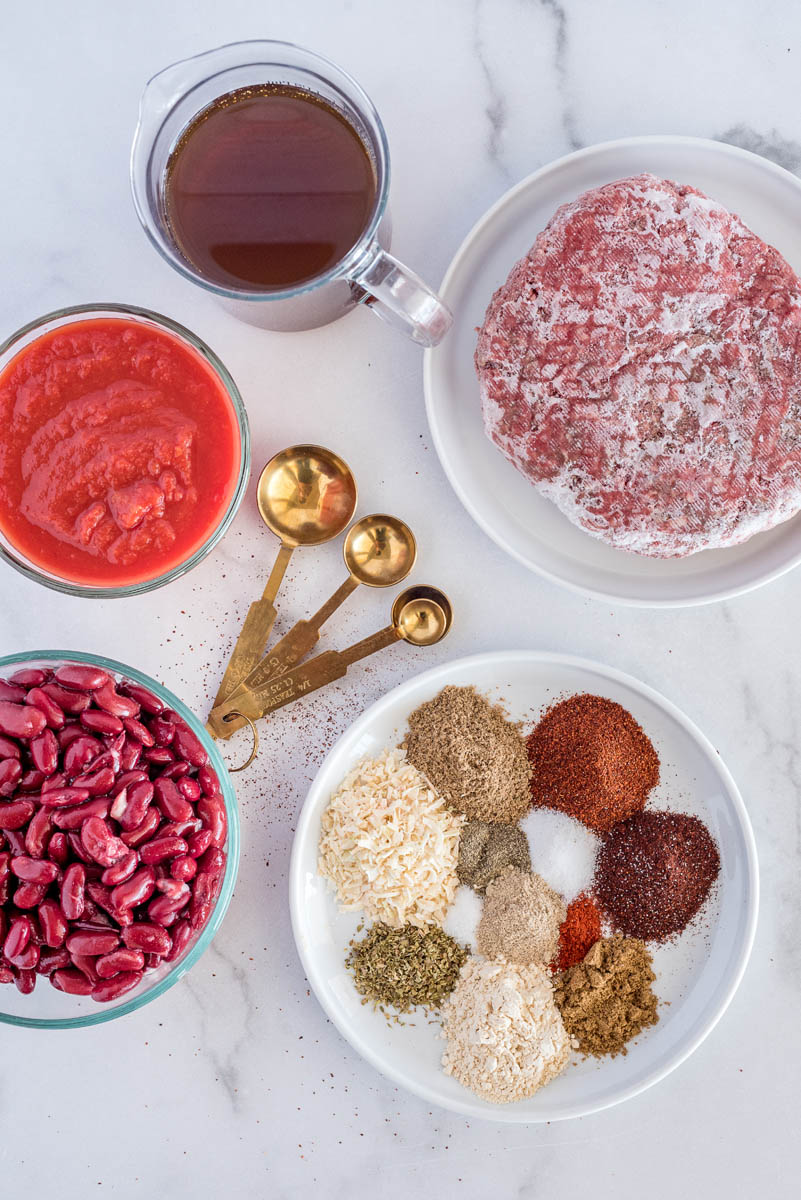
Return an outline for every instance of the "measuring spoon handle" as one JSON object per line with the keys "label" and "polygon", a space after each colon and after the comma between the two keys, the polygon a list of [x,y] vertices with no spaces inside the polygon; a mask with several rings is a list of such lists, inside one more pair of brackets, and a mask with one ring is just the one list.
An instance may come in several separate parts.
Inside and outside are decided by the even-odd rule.
{"label": "measuring spoon handle", "polygon": [[356,661],[391,645],[399,638],[399,631],[391,625],[343,651],[326,651],[307,663],[269,681],[256,691],[246,690],[236,698],[232,697],[212,710],[207,727],[214,737],[227,738],[245,723],[237,718],[227,722],[223,719],[227,714],[234,712],[254,720],[290,703],[296,699],[345,676],[349,665]]}
{"label": "measuring spoon handle", "polygon": [[293,551],[293,546],[282,543],[274,563],[262,597],[250,605],[245,621],[236,642],[214,701],[213,707],[220,705],[236,689],[255,667],[263,656],[277,615],[274,602]]}
{"label": "measuring spoon handle", "polygon": [[255,691],[261,688],[270,680],[287,671],[305,657],[318,641],[321,627],[358,586],[358,581],[350,576],[312,617],[297,622],[275,645],[236,688],[225,697],[232,699],[247,690]]}

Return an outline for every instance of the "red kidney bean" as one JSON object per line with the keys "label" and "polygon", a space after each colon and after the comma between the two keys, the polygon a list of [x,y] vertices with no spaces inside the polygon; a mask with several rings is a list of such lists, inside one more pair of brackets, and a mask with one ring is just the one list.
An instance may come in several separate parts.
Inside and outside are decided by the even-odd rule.
{"label": "red kidney bean", "polygon": [[41,733],[46,726],[45,716],[39,708],[26,704],[19,704],[0,700],[0,733],[10,737],[17,738],[30,739]]}
{"label": "red kidney bean", "polygon": [[13,877],[11,872],[10,865],[12,855],[8,852],[0,852],[0,905],[5,905],[8,901],[10,893],[10,885]]}
{"label": "red kidney bean", "polygon": [[114,887],[111,894],[111,899],[114,906],[121,909],[134,908],[146,902],[153,894],[155,887],[155,874],[149,866],[144,866],[133,874],[130,878]]}
{"label": "red kidney bean", "polygon": [[56,789],[62,788],[67,785],[66,778],[62,772],[56,771],[55,773],[43,779],[40,791],[46,794]]}
{"label": "red kidney bean", "polygon": [[67,808],[53,810],[53,821],[58,829],[67,831],[79,829],[85,820],[92,815],[104,818],[108,815],[110,804],[108,797],[98,797],[83,804]]}
{"label": "red kidney bean", "polygon": [[11,865],[12,872],[20,879],[27,882],[47,887],[57,879],[59,871],[55,863],[45,860],[33,858],[27,855],[21,855],[12,858]]}
{"label": "red kidney bean", "polygon": [[173,900],[166,896],[158,896],[151,901],[147,908],[148,916],[154,923],[167,927],[174,923],[180,910],[185,906],[189,899],[189,894],[185,898],[178,900]]}
{"label": "red kidney bean", "polygon": [[184,821],[190,819],[195,815],[191,804],[182,796],[173,780],[165,779],[161,776],[154,781],[155,800],[163,813],[170,821]]}
{"label": "red kidney bean", "polygon": [[219,847],[223,846],[227,833],[227,819],[223,801],[205,795],[197,802],[196,811],[206,827],[211,830],[213,844]]}
{"label": "red kidney bean", "polygon": [[55,735],[50,728],[46,728],[43,732],[31,740],[29,748],[31,757],[34,767],[46,776],[50,776],[54,774],[58,766],[59,748]]}
{"label": "red kidney bean", "polygon": [[213,880],[217,880],[223,875],[226,861],[226,855],[216,846],[212,846],[198,859],[198,867],[200,872],[210,875]]}
{"label": "red kidney bean", "polygon": [[82,844],[79,830],[74,830],[67,833],[68,841],[72,855],[79,861],[87,866],[95,866],[94,862],[85,850]]}
{"label": "red kidney bean", "polygon": [[166,837],[174,837],[187,838],[187,836],[198,831],[201,827],[201,823],[198,818],[194,817],[185,821],[164,823],[158,831],[159,838]]}
{"label": "red kidney bean", "polygon": [[116,798],[112,806],[112,814],[118,820],[123,831],[128,832],[134,830],[143,822],[154,795],[154,785],[149,781],[140,781],[131,784],[127,789],[127,793],[122,803],[122,795]]}
{"label": "red kidney bean", "polygon": [[175,736],[176,728],[175,724],[163,716],[157,716],[150,722],[150,730],[157,745],[163,747],[170,745]]}
{"label": "red kidney bean", "polygon": [[145,957],[141,950],[120,948],[98,958],[96,962],[96,970],[100,979],[109,979],[123,971],[142,971],[145,965]]}
{"label": "red kidney bean", "polygon": [[62,832],[56,832],[50,838],[47,847],[47,856],[60,866],[65,866],[69,860],[70,847],[66,835]]}
{"label": "red kidney bean", "polygon": [[37,943],[31,941],[24,950],[13,956],[7,954],[6,956],[9,962],[15,967],[19,969],[30,970],[34,970],[39,962],[40,954],[40,949]]}
{"label": "red kidney bean", "polygon": [[106,685],[94,692],[93,697],[95,704],[101,709],[118,718],[134,718],[139,715],[140,709],[139,703],[130,697],[118,694],[110,680]]}
{"label": "red kidney bean", "polygon": [[216,881],[206,874],[199,872],[195,879],[189,909],[189,919],[192,927],[195,931],[205,924],[211,912],[216,893]]}
{"label": "red kidney bean", "polygon": [[18,990],[25,995],[32,993],[36,984],[36,973],[32,970],[21,969],[16,971],[15,983]]}
{"label": "red kidney bean", "polygon": [[22,668],[10,676],[10,682],[28,688],[37,687],[46,682],[51,677],[52,672],[46,669],[32,668]]}
{"label": "red kidney bean", "polygon": [[46,777],[40,772],[34,769],[31,769],[23,773],[18,785],[17,791],[25,793],[38,793],[47,781]]}
{"label": "red kidney bean", "polygon": [[187,882],[194,878],[197,871],[197,861],[188,854],[177,857],[170,864],[170,873],[173,878],[183,882]]}
{"label": "red kidney bean", "polygon": [[86,876],[85,867],[80,863],[74,863],[66,868],[60,890],[60,898],[62,911],[68,920],[77,920],[82,916],[85,904],[85,890]]}
{"label": "red kidney bean", "polygon": [[81,713],[81,724],[90,731],[111,735],[118,734],[124,731],[122,721],[116,716],[108,712],[91,709]]}
{"label": "red kidney bean", "polygon": [[67,689],[92,692],[111,683],[111,678],[107,672],[101,668],[89,665],[66,663],[55,670],[55,680]]}
{"label": "red kidney bean", "polygon": [[95,957],[109,953],[119,946],[119,936],[113,931],[103,932],[98,930],[97,932],[74,932],[67,935],[66,946],[71,955]]}
{"label": "red kidney bean", "polygon": [[156,745],[155,747],[143,749],[141,756],[146,762],[157,765],[165,765],[175,762],[175,757],[167,747]]}
{"label": "red kidney bean", "polygon": [[151,838],[161,822],[161,815],[158,809],[151,807],[147,812],[142,822],[132,830],[121,834],[121,839],[128,847],[135,848]]}
{"label": "red kidney bean", "polygon": [[50,977],[51,985],[65,993],[73,995],[91,995],[94,985],[91,979],[86,976],[81,970],[74,968],[56,969]]}
{"label": "red kidney bean", "polygon": [[48,846],[53,823],[53,814],[50,809],[42,807],[35,812],[29,823],[25,833],[25,847],[28,854],[35,859],[43,858]]}
{"label": "red kidney bean", "polygon": [[14,904],[21,909],[28,909],[37,908],[44,898],[47,889],[45,885],[27,882],[23,882],[18,885],[14,893]]}
{"label": "red kidney bean", "polygon": [[0,758],[14,758],[19,759],[21,756],[21,749],[18,743],[0,734]]}
{"label": "red kidney bean", "polygon": [[116,796],[124,789],[137,782],[149,782],[149,777],[146,771],[139,769],[132,769],[123,772],[119,775],[112,791],[112,795]]}
{"label": "red kidney bean", "polygon": [[191,895],[191,891],[187,883],[166,876],[156,879],[156,889],[170,900],[186,902]]}
{"label": "red kidney bean", "polygon": [[105,870],[101,876],[101,883],[109,887],[113,887],[129,879],[134,874],[139,862],[139,856],[135,850],[129,850],[127,854],[115,864]]}
{"label": "red kidney bean", "polygon": [[212,844],[213,835],[212,830],[208,828],[204,828],[197,832],[190,835],[187,839],[187,844],[188,854],[193,858],[197,858],[205,852]]}
{"label": "red kidney bean", "polygon": [[188,850],[188,844],[184,839],[177,837],[164,838],[159,836],[141,847],[140,852],[141,861],[146,864],[158,863],[171,858],[186,854]]}
{"label": "red kidney bean", "polygon": [[63,766],[65,774],[72,779],[80,775],[90,767],[103,752],[102,744],[96,739],[87,734],[82,734],[74,738],[63,753]]}
{"label": "red kidney bean", "polygon": [[6,957],[10,959],[23,951],[30,942],[33,928],[29,915],[20,915],[12,918],[3,946],[3,951]]}
{"label": "red kidney bean", "polygon": [[35,804],[30,799],[19,799],[0,804],[0,829],[5,831],[18,830],[25,826],[32,816],[35,810]]}
{"label": "red kidney bean", "polygon": [[23,833],[19,830],[4,829],[3,835],[7,844],[13,855],[25,853],[25,838]]}
{"label": "red kidney bean", "polygon": [[185,777],[179,780],[177,784],[179,790],[186,800],[194,804],[199,800],[202,794],[200,786],[195,779]]}
{"label": "red kidney bean", "polygon": [[[73,719],[57,732],[57,739],[62,750],[66,750],[74,741],[80,738],[90,738],[91,736],[80,723],[79,720]],[[98,743],[98,754],[102,747]]]}
{"label": "red kidney bean", "polygon": [[174,925],[171,930],[172,942],[172,946],[169,952],[165,957],[166,961],[171,962],[178,958],[186,949],[193,936],[193,931],[189,921],[186,919],[179,919]]}
{"label": "red kidney bean", "polygon": [[22,767],[20,761],[16,758],[5,758],[0,761],[0,797],[6,798],[12,796],[16,790],[23,773]]}
{"label": "red kidney bean", "polygon": [[142,748],[142,743],[127,737],[120,753],[120,759],[122,770],[129,770],[136,767],[141,758]]}
{"label": "red kidney bean", "polygon": [[81,842],[87,854],[100,865],[107,868],[122,859],[127,853],[127,846],[112,832],[105,819],[95,816],[91,816],[81,825]]}
{"label": "red kidney bean", "polygon": [[149,748],[155,744],[155,739],[149,729],[140,721],[132,717],[123,719],[123,724],[126,732],[130,738],[144,746]]}
{"label": "red kidney bean", "polygon": [[127,680],[117,685],[117,689],[119,693],[130,697],[139,703],[141,709],[152,715],[157,715],[164,710],[164,704],[147,689],[140,685]]}
{"label": "red kidney bean", "polygon": [[40,710],[44,715],[47,724],[52,730],[61,731],[65,728],[66,721],[65,712],[52,696],[39,687],[34,687],[26,694],[26,703]]}
{"label": "red kidney bean", "polygon": [[163,956],[169,953],[172,944],[170,936],[162,926],[143,922],[137,922],[123,930],[123,941],[128,948],[139,949],[149,953],[155,953]]}
{"label": "red kidney bean", "polygon": [[63,945],[69,928],[67,920],[58,903],[52,899],[45,899],[38,907],[38,918],[44,944],[52,948],[58,948]]}
{"label": "red kidney bean", "polygon": [[65,713],[76,715],[84,712],[92,704],[92,697],[85,692],[71,691],[62,687],[56,683],[51,681],[42,686],[41,691],[51,699]]}
{"label": "red kidney bean", "polygon": [[70,956],[73,964],[80,972],[94,984],[98,983],[98,978],[95,963],[95,958],[91,956],[80,955],[76,952],[71,952]]}
{"label": "red kidney bean", "polygon": [[130,991],[137,986],[142,977],[142,971],[122,972],[107,980],[103,980],[94,986],[91,993],[93,1000],[102,1003],[111,1001]]}
{"label": "red kidney bean", "polygon": [[185,723],[181,722],[176,725],[176,732],[173,744],[179,755],[193,766],[198,768],[204,766],[208,763],[208,754],[199,739],[189,728]]}
{"label": "red kidney bean", "polygon": [[19,685],[0,679],[0,700],[16,703],[20,703],[24,701],[27,689]]}
{"label": "red kidney bean", "polygon": [[160,773],[159,778],[175,780],[179,779],[188,774],[191,768],[188,762],[182,760],[169,763]]}
{"label": "red kidney bean", "polygon": [[66,807],[82,803],[89,799],[90,793],[85,789],[73,786],[65,786],[50,789],[41,793],[41,803],[51,807]]}
{"label": "red kidney bean", "polygon": [[83,774],[75,780],[75,785],[89,792],[90,795],[99,796],[106,796],[113,785],[116,777],[115,772],[110,766],[105,766],[87,773]]}
{"label": "red kidney bean", "polygon": [[48,949],[40,950],[39,961],[35,969],[37,974],[49,975],[54,971],[71,966],[71,959],[69,954],[64,948],[59,949]]}
{"label": "red kidney bean", "polygon": [[222,790],[216,773],[208,766],[203,766],[198,770],[197,779],[200,786],[205,795],[215,797],[222,799]]}

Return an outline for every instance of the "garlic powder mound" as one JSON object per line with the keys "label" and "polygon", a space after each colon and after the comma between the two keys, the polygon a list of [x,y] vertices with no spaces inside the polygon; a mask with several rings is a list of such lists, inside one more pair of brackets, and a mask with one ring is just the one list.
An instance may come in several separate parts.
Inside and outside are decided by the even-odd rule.
{"label": "garlic powder mound", "polygon": [[447,1042],[442,1061],[444,1072],[483,1099],[493,1103],[507,1103],[528,1098],[563,1070],[570,1057],[570,1040],[555,1002],[549,978],[540,966],[512,964],[502,959],[486,959],[471,956],[462,967],[456,986],[442,1008],[442,1036]]}
{"label": "garlic powder mound", "polygon": [[419,927],[432,923],[441,924],[456,892],[459,836],[465,819],[451,812],[426,778],[408,763],[404,751],[392,748],[375,758],[362,760],[345,778],[322,814],[317,871],[333,883],[342,910],[363,910],[368,918],[397,928],[407,923]]}

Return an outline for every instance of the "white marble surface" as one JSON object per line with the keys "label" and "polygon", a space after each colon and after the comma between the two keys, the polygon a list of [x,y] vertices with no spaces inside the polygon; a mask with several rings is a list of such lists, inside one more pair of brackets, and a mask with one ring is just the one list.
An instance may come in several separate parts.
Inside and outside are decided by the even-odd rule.
{"label": "white marble surface", "polygon": [[[801,1177],[795,1150],[801,1030],[798,1019],[801,693],[798,651],[801,571],[736,602],[675,612],[619,609],[562,592],[510,561],[474,527],[449,490],[426,434],[419,351],[361,310],[328,330],[276,337],[237,324],[158,259],[138,228],[128,193],[127,161],[140,87],[151,72],[186,54],[245,37],[278,36],[317,48],[353,72],[372,94],[386,121],[394,158],[395,251],[436,283],[467,228],[511,182],[569,149],[625,134],[671,132],[723,137],[801,171],[801,130],[796,128],[801,12],[790,0],[755,5],[746,0],[594,3],[590,0],[462,0],[273,4],[251,0],[140,0],[136,5],[43,0],[4,11],[0,80],[4,182],[0,197],[0,330],[60,305],[106,298],[151,305],[190,325],[214,347],[238,380],[251,413],[256,464],[287,443],[312,439],[343,449],[359,476],[363,509],[398,510],[420,533],[420,577],[443,584],[459,615],[450,640],[429,653],[398,649],[272,722],[258,773],[241,784],[244,854],[236,893],[224,929],[188,979],[133,1017],[90,1031],[54,1035],[0,1028],[0,1190],[3,1195],[115,1196],[370,1197],[554,1198],[797,1195]],[[726,1017],[698,1052],[662,1085],[624,1106],[576,1123],[530,1128],[467,1122],[401,1094],[359,1061],[324,1018],[300,970],[287,919],[286,872],[293,828],[308,782],[338,731],[393,683],[440,659],[483,649],[520,646],[574,651],[628,670],[665,692],[707,730],[740,782],[754,822],[762,864],[763,906],[752,964]],[[0,570],[0,653],[53,645],[119,656],[166,681],[201,711],[217,685],[220,663],[275,547],[256,519],[252,490],[222,548],[184,581],[142,599],[104,603],[68,600]],[[283,595],[283,623],[325,596],[340,579],[337,547],[299,555]],[[365,594],[332,625],[331,643],[342,644],[382,622],[387,599]]]}

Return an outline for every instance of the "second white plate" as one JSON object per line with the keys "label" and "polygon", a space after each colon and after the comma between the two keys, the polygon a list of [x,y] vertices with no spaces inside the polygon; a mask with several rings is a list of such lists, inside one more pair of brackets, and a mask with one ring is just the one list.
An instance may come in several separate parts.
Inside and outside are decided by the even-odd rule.
{"label": "second white plate", "polygon": [[[290,907],[295,940],[308,979],[325,1011],[353,1048],[389,1078],[428,1101],[463,1114],[497,1121],[531,1123],[581,1116],[625,1100],[661,1080],[701,1043],[724,1012],[745,969],[755,930],[758,896],[756,851],[748,817],[734,782],[707,739],[680,711],[652,689],[615,670],[577,658],[523,651],[494,653],[457,660],[427,672],[395,688],[365,712],[337,742],[315,778],[303,808],[294,840],[290,871]],[[362,914],[340,914],[327,882],[316,873],[322,811],[347,772],[364,756],[376,754],[401,740],[409,713],[450,684],[472,686],[502,702],[515,720],[532,721],[543,706],[561,694],[588,691],[607,696],[629,709],[654,742],[662,762],[662,780],[648,806],[695,813],[707,824],[719,846],[722,864],[718,883],[701,915],[675,942],[655,948],[656,991],[662,1003],[659,1023],[632,1042],[628,1054],[611,1059],[578,1061],[529,1100],[495,1106],[473,1095],[440,1069],[443,1045],[437,1024],[421,1016],[404,1018],[404,1025],[390,1025],[382,1014],[363,1004],[343,961]],[[710,1102],[716,1083],[710,1078]]]}
{"label": "second white plate", "polygon": [[566,586],[610,601],[651,606],[693,605],[725,598],[767,583],[801,562],[801,515],[734,548],[702,552],[685,559],[659,560],[625,553],[585,534],[537,492],[484,435],[473,357],[477,333],[492,295],[560,206],[589,189],[645,171],[699,188],[739,215],[754,232],[777,248],[797,272],[801,271],[801,180],[766,159],[726,144],[694,138],[657,136],[626,139],[589,147],[544,167],[507,192],[471,231],[456,254],[439,291],[454,313],[454,328],[438,348],[425,352],[425,386],[428,420],[442,465],[459,498],[480,526],[501,547],[531,569]]}

